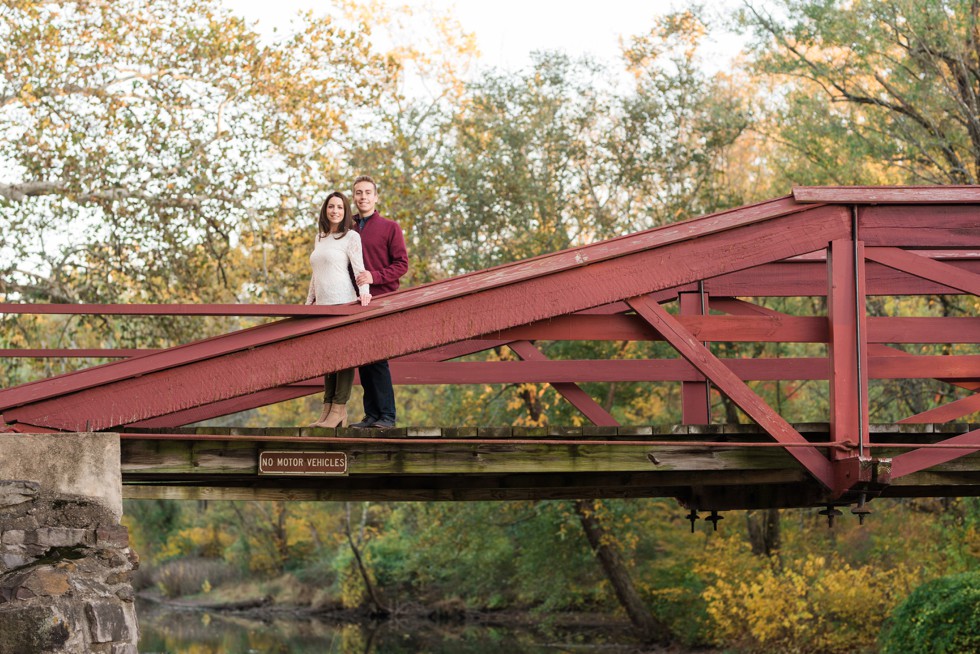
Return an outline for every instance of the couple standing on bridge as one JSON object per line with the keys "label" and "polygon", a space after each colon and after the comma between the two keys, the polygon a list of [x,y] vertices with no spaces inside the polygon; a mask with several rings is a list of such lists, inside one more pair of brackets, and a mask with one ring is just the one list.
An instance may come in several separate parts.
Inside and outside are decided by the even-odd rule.
{"label": "couple standing on bridge", "polygon": [[[382,217],[376,209],[378,194],[376,182],[366,174],[355,178],[352,189],[357,215],[353,215],[348,198],[338,190],[329,194],[321,207],[314,249],[310,256],[312,273],[306,304],[329,305],[349,303],[359,299],[362,306],[368,306],[373,296],[397,290],[400,278],[408,271],[408,257],[402,230],[396,222]],[[380,361],[358,367],[363,392],[364,418],[350,427],[367,429],[395,427],[396,419],[395,399],[388,361]],[[323,405],[320,417],[308,427],[334,427],[347,426],[347,405],[353,385],[354,369],[347,369],[325,375]]]}

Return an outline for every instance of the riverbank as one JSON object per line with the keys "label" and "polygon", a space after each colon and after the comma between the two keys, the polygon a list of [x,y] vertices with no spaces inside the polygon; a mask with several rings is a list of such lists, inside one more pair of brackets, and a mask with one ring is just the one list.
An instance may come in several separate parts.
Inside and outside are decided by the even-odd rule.
{"label": "riverbank", "polygon": [[[596,611],[473,610],[457,600],[436,601],[428,605],[416,603],[394,605],[384,619],[365,609],[344,608],[337,602],[325,602],[315,590],[298,583],[283,584],[273,580],[266,584],[236,584],[191,596],[166,598],[156,588],[139,591],[141,625],[149,630],[152,642],[161,643],[168,637],[174,638],[158,651],[180,652],[181,642],[205,643],[220,632],[222,638],[250,636],[250,648],[261,653],[263,637],[300,643],[288,651],[304,652],[311,641],[327,642],[355,640],[370,648],[361,651],[389,652],[414,651],[409,646],[436,652],[498,652],[502,650],[520,652],[553,651],[598,651],[628,654],[709,654],[716,650],[644,645],[632,636],[631,624],[626,619]],[[297,599],[316,598],[320,601],[297,603]],[[494,648],[486,648],[485,643],[496,643]]]}

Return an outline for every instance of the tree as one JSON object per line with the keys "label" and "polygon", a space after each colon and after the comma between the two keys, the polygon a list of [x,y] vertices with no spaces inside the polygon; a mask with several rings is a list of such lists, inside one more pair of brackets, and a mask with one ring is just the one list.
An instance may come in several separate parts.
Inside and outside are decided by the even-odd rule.
{"label": "tree", "polygon": [[[306,16],[296,35],[266,47],[252,29],[213,0],[172,0],[150,4],[138,1],[57,3],[21,0],[0,8],[0,128],[6,136],[0,144],[1,290],[10,300],[224,302],[250,296],[281,301],[299,281],[280,278],[264,258],[310,222],[310,204],[324,177],[338,173],[335,155],[351,118],[382,94],[392,63],[372,50],[338,18]],[[252,249],[251,257],[238,254],[242,244]]]}
{"label": "tree", "polygon": [[823,0],[783,0],[765,5],[749,2],[740,15],[743,27],[755,37],[752,52],[754,71],[774,83],[771,107],[776,116],[770,134],[796,154],[786,177],[809,183],[893,183],[897,181],[955,184],[975,183],[980,177],[980,49],[978,43],[980,7],[971,0],[896,0],[891,2]]}

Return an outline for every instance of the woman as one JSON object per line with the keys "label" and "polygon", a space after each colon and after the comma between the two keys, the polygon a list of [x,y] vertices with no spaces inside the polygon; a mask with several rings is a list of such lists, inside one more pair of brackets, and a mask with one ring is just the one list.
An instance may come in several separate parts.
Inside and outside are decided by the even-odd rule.
{"label": "woman", "polygon": [[[353,218],[348,200],[343,193],[335,191],[328,196],[321,208],[319,219],[319,232],[310,258],[312,273],[306,304],[329,305],[349,303],[359,299],[362,306],[367,306],[371,299],[368,284],[359,286],[357,294],[347,266],[353,270],[355,276],[365,270],[363,262],[360,235],[353,230]],[[321,414],[309,427],[330,427],[347,426],[347,413],[346,406],[353,386],[354,372],[352,368],[327,374],[324,381],[325,389]]]}

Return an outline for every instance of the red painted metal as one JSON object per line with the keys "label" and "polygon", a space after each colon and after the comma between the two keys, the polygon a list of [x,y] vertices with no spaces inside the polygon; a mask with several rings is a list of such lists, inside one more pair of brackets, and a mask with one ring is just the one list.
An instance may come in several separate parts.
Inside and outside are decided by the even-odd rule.
{"label": "red painted metal", "polygon": [[237,304],[36,304],[0,303],[0,313],[16,314],[96,315],[161,316],[177,315],[188,316],[220,316],[279,317],[310,316],[345,316],[358,314],[368,309],[357,304],[335,305],[275,305]]}
{"label": "red painted metal", "polygon": [[[896,248],[869,248],[866,255],[869,259],[899,270],[955,288],[965,293],[976,295],[980,295],[980,274],[965,271],[945,263],[939,262]],[[980,225],[975,229],[980,233]]]}
{"label": "red painted metal", "polygon": [[[710,386],[707,380],[702,375],[699,380],[694,382],[682,382],[682,420],[684,424],[710,424]],[[702,317],[708,310],[708,300],[703,292],[697,293],[681,293],[678,298],[680,315],[677,319],[693,334],[703,341],[722,339],[707,338],[703,331],[697,328],[693,329],[691,324],[686,322],[692,315]],[[738,333],[738,330],[731,330],[730,333]]]}
{"label": "red painted metal", "polygon": [[867,247],[959,248],[980,248],[980,205],[897,205],[893,206],[870,206],[862,208],[859,226],[861,239]]}
{"label": "red painted metal", "polygon": [[949,186],[892,186],[886,187],[864,186],[823,186],[819,187],[801,186],[793,188],[792,195],[797,202],[806,203],[813,202],[843,204],[950,204],[956,203],[971,204],[980,204],[980,185],[951,185]]}
{"label": "red painted metal", "polygon": [[[328,372],[470,338],[498,330],[615,301],[625,295],[637,296],[682,283],[706,273],[717,274],[755,265],[773,257],[787,257],[807,252],[847,232],[847,211],[840,207],[819,207],[810,211],[781,216],[778,227],[759,220],[751,211],[739,223],[734,216],[700,218],[697,225],[670,226],[638,235],[645,248],[619,241],[616,249],[607,242],[557,255],[530,261],[526,268],[490,269],[482,279],[471,275],[462,286],[444,283],[448,288],[438,291],[436,284],[391,294],[355,317],[293,319],[254,328],[223,337],[107,365],[0,392],[0,407],[15,420],[32,420],[70,431],[81,420],[91,420],[94,428],[105,429],[311,377]],[[617,284],[595,285],[596,277],[620,280]],[[699,261],[697,270],[671,261]],[[338,342],[347,344],[344,348],[331,347]]]}
{"label": "red painted metal", "polygon": [[[823,261],[802,260],[794,262],[783,262],[767,264],[748,270],[715,277],[704,281],[705,291],[712,296],[775,297],[826,296],[825,265]],[[956,289],[872,262],[867,263],[867,294],[882,296],[955,294],[961,292]],[[944,260],[947,265],[980,275],[980,259],[972,258]]]}
{"label": "red painted metal", "polygon": [[933,466],[942,464],[963,456],[977,453],[980,449],[980,428],[941,442],[945,449],[921,447],[909,452],[900,454],[892,459],[891,477],[895,479]]}
{"label": "red painted metal", "polygon": [[[658,305],[643,298],[627,300],[633,308],[671,343],[679,353],[693,365],[743,411],[780,443],[799,443],[807,441],[790,424],[770,407],[725,366],[675,319]],[[827,458],[812,450],[792,451],[793,456],[818,480],[831,489],[834,484],[833,471]]]}
{"label": "red painted metal", "polygon": [[898,424],[913,424],[942,423],[952,421],[967,415],[980,411],[980,392],[975,394],[956,400],[898,421]]}
{"label": "red painted metal", "polygon": [[159,349],[113,348],[100,349],[96,348],[11,348],[7,349],[0,349],[0,358],[129,358],[149,353],[163,351]]}
{"label": "red painted metal", "polygon": [[[0,312],[126,315],[286,316],[290,318],[161,351],[11,349],[0,356],[124,356],[128,359],[0,391],[0,411],[17,431],[109,429],[128,424],[174,426],[318,392],[322,373],[384,358],[390,359],[396,384],[549,382],[598,424],[616,424],[577,384],[589,381],[681,382],[685,422],[708,422],[706,376],[775,437],[771,447],[787,447],[835,496],[865,478],[861,458],[833,462],[807,443],[743,383],[747,380],[830,379],[834,460],[851,453],[851,442],[878,449],[886,444],[866,442],[866,410],[855,398],[867,394],[867,379],[930,378],[980,391],[980,355],[916,356],[885,343],[980,343],[980,318],[865,317],[864,296],[980,294],[980,187],[800,187],[791,198],[783,198],[388,294],[367,307],[255,306],[0,305]],[[657,340],[664,338],[686,358],[650,361],[550,361],[527,340]],[[828,343],[828,357],[718,360],[702,343],[715,342]],[[912,450],[895,458],[898,476],[980,450],[977,437],[968,434],[935,444],[895,445]],[[827,296],[828,316],[789,316],[734,298]],[[901,421],[954,420],[977,410],[980,393]],[[450,359],[510,344],[524,362],[457,362]],[[852,210],[865,251],[845,265],[852,243]],[[681,315],[675,318],[657,304],[678,301]],[[699,315],[702,296],[711,308],[729,315]]]}
{"label": "red painted metal", "polygon": [[835,442],[851,441],[860,444],[857,452],[841,454],[841,458],[862,455],[863,446],[868,440],[868,408],[867,404],[868,374],[868,353],[866,312],[864,289],[864,245],[849,239],[839,239],[831,242],[829,265],[828,318],[830,333],[828,352],[831,363],[830,369],[831,439]]}

